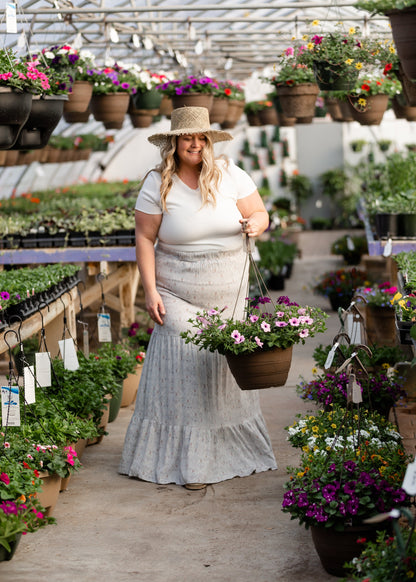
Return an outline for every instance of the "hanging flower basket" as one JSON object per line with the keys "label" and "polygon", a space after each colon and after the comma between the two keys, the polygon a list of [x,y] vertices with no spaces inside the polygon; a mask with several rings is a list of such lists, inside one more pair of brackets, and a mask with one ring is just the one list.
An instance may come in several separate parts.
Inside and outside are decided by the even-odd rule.
{"label": "hanging flower basket", "polygon": [[18,92],[6,87],[0,87],[0,149],[7,149],[12,147],[15,143],[21,129],[27,120],[31,111],[32,95],[26,92]]}
{"label": "hanging flower basket", "polygon": [[354,87],[358,77],[359,71],[342,64],[336,64],[321,60],[319,61],[313,61],[313,70],[317,84],[321,90],[328,91],[351,91]]}
{"label": "hanging flower basket", "polygon": [[286,349],[276,348],[271,350],[255,352],[250,354],[240,355],[230,354],[226,356],[229,367],[237,383],[242,390],[252,390],[283,386],[286,382],[291,365],[293,346]]}
{"label": "hanging flower basket", "polygon": [[88,109],[89,104],[92,96],[93,86],[92,82],[86,81],[75,81],[72,86],[72,92],[68,94],[68,100],[64,104],[64,113],[71,113],[75,112],[80,113],[85,113]]}
{"label": "hanging flower basket", "polygon": [[172,99],[168,96],[167,95],[163,95],[160,106],[159,110],[159,114],[168,117],[170,117],[171,113],[173,109]]}
{"label": "hanging flower basket", "polygon": [[68,99],[67,95],[45,95],[37,98],[33,97],[29,116],[26,122],[23,126],[14,145],[14,149],[39,149],[46,146],[53,131],[58,124],[63,114],[64,103]]}
{"label": "hanging flower basket", "polygon": [[142,92],[138,92],[131,95],[131,99],[132,105],[134,109],[145,110],[157,110],[156,116],[159,112],[159,111],[163,95],[157,89],[153,89],[148,91]]}
{"label": "hanging flower basket", "polygon": [[229,104],[229,100],[226,98],[218,97],[214,97],[213,104],[209,114],[210,119],[210,123],[223,123],[226,118],[228,110]]}
{"label": "hanging flower basket", "polygon": [[316,99],[319,93],[319,88],[317,84],[313,83],[304,83],[291,86],[278,86],[276,89],[283,113],[288,117],[294,118],[305,117],[313,117],[315,112],[315,107]]}
{"label": "hanging flower basket", "polygon": [[388,105],[389,97],[388,95],[378,94],[380,95],[369,95],[365,97],[366,103],[365,107],[361,109],[358,103],[360,99],[360,96],[354,96],[350,95],[348,103],[349,103],[350,112],[354,120],[359,122],[362,125],[380,125]]}
{"label": "hanging flower basket", "polygon": [[240,100],[234,99],[236,100],[229,100],[228,105],[227,113],[224,121],[220,124],[222,129],[231,129],[235,127],[237,123],[240,119],[244,112],[245,102]]}
{"label": "hanging flower basket", "polygon": [[191,93],[193,94],[176,95],[172,96],[172,104],[174,109],[185,106],[204,107],[210,111],[213,105],[214,97],[212,94],[202,93]]}
{"label": "hanging flower basket", "polygon": [[392,10],[385,13],[389,18],[391,26],[394,43],[396,47],[397,53],[406,75],[409,79],[416,79],[416,38],[415,34],[416,24],[416,9],[414,6],[407,8],[399,10]]}
{"label": "hanging flower basket", "polygon": [[416,106],[416,83],[414,82],[407,76],[401,63],[399,63],[399,68],[396,72],[398,78],[402,85],[402,92],[408,106]]}
{"label": "hanging flower basket", "polygon": [[106,129],[121,129],[123,125],[124,119],[128,109],[130,100],[130,94],[123,92],[118,93],[98,94],[93,95],[90,104],[91,111],[96,121],[101,121],[104,125]]}
{"label": "hanging flower basket", "polygon": [[87,123],[90,117],[91,113],[89,106],[88,109],[82,113],[80,113],[77,111],[65,111],[65,108],[64,110],[63,117],[67,123]]}
{"label": "hanging flower basket", "polygon": [[332,120],[340,122],[343,121],[343,117],[339,103],[339,100],[335,98],[328,96],[326,96],[324,100],[325,101],[325,105],[330,115]]}

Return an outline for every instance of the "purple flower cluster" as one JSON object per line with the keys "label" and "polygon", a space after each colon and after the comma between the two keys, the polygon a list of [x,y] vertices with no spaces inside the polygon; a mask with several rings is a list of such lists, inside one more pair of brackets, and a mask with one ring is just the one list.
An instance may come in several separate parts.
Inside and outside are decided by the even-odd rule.
{"label": "purple flower cluster", "polygon": [[301,478],[296,478],[288,483],[289,489],[284,493],[282,505],[283,511],[291,513],[295,517],[309,525],[315,525],[328,522],[328,526],[336,522],[354,521],[365,515],[380,512],[388,511],[393,507],[404,503],[406,499],[406,492],[400,487],[394,487],[385,479],[381,476],[377,469],[363,470],[355,461],[347,460],[338,466],[334,463],[328,468],[327,473],[318,478],[311,478],[307,473]]}

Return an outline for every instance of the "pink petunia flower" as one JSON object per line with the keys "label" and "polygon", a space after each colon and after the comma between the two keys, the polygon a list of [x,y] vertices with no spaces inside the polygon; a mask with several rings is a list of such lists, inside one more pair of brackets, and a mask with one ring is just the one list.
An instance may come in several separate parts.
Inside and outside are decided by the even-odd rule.
{"label": "pink petunia flower", "polygon": [[256,343],[260,348],[263,347],[263,342],[261,342],[259,338],[256,335],[255,338],[254,337]]}
{"label": "pink petunia flower", "polygon": [[275,324],[277,327],[285,327],[289,324],[287,322],[281,321],[276,321]]}
{"label": "pink petunia flower", "polygon": [[270,324],[266,323],[268,322],[263,321],[261,324],[261,327],[264,332],[270,332],[271,330]]}
{"label": "pink petunia flower", "polygon": [[289,319],[289,324],[293,326],[299,326],[300,324],[300,323],[299,319],[294,317],[294,318]]}
{"label": "pink petunia flower", "polygon": [[309,336],[309,331],[308,329],[304,329],[299,332],[299,336],[302,338],[305,338]]}

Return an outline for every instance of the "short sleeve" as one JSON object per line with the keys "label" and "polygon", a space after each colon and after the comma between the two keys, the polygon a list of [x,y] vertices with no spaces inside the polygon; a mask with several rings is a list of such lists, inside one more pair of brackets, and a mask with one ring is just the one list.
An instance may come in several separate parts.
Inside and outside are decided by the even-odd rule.
{"label": "short sleeve", "polygon": [[257,190],[257,185],[248,173],[241,168],[235,164],[233,160],[229,159],[227,164],[223,169],[230,177],[236,190],[237,195],[237,199],[241,199],[246,197],[252,194]]}
{"label": "short sleeve", "polygon": [[160,197],[160,191],[161,179],[160,174],[156,171],[151,171],[146,177],[141,188],[136,202],[135,209],[148,214],[162,214],[163,212]]}

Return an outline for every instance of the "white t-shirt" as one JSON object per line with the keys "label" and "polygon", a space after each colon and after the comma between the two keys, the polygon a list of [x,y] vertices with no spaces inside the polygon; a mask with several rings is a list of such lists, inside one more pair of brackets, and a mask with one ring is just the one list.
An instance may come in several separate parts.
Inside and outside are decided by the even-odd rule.
{"label": "white t-shirt", "polygon": [[221,170],[222,177],[219,184],[215,207],[209,203],[202,206],[201,196],[199,187],[195,190],[187,186],[178,176],[174,174],[172,187],[166,199],[167,211],[163,212],[160,197],[161,175],[156,171],[151,171],[146,178],[138,196],[135,209],[147,214],[163,214],[158,236],[160,241],[178,251],[234,250],[240,247],[242,243],[240,219],[241,215],[236,204],[237,200],[247,197],[258,188],[251,177],[231,160],[226,164],[225,160],[220,159],[216,161]]}

